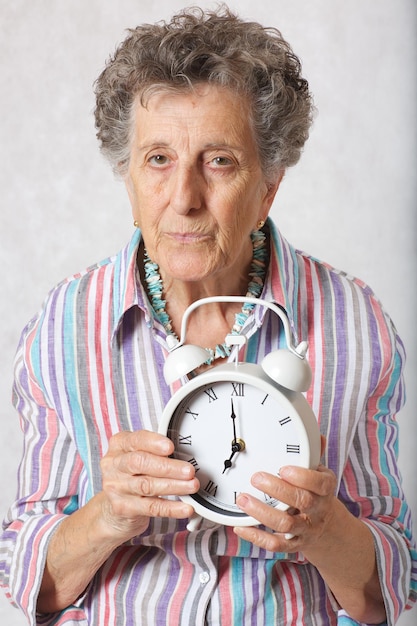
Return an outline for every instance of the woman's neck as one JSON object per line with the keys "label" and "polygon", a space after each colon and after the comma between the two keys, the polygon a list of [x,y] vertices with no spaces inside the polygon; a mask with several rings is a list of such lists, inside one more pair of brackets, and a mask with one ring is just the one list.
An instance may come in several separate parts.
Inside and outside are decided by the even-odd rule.
{"label": "woman's neck", "polygon": [[[144,251],[143,263],[139,260],[139,267],[142,267],[142,276],[143,284],[148,285],[149,296],[157,315],[169,332],[179,335],[184,313],[190,304],[202,298],[226,295],[244,296],[248,294],[254,297],[259,297],[262,290],[268,256],[269,258],[267,243],[263,233],[257,232],[252,235],[250,244],[234,265],[202,280],[192,281],[173,279],[148,258]],[[223,343],[227,334],[239,331],[243,324],[241,303],[223,303],[215,302],[197,308],[189,318],[187,329],[187,342],[212,347]],[[246,310],[243,318],[249,314],[250,310]],[[236,327],[237,313],[240,321]]]}

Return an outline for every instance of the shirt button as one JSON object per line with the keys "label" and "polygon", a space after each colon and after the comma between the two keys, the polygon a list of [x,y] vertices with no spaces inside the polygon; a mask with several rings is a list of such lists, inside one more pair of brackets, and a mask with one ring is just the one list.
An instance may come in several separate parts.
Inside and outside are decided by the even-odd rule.
{"label": "shirt button", "polygon": [[201,572],[199,575],[199,579],[201,584],[207,584],[209,581],[210,580],[210,576],[209,572],[205,571],[206,572]]}

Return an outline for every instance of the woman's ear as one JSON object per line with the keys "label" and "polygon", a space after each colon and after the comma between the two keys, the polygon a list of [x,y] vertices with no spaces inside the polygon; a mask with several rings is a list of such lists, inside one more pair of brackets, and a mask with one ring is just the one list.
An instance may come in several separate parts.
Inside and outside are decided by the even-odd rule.
{"label": "woman's ear", "polygon": [[125,187],[129,200],[131,207],[131,211],[135,226],[137,227],[139,223],[135,200],[134,193],[134,189],[128,172],[124,175],[123,180]]}
{"label": "woman's ear", "polygon": [[281,169],[278,173],[276,178],[266,183],[266,193],[264,197],[262,205],[261,218],[264,222],[268,215],[275,197],[285,173],[285,169]]}

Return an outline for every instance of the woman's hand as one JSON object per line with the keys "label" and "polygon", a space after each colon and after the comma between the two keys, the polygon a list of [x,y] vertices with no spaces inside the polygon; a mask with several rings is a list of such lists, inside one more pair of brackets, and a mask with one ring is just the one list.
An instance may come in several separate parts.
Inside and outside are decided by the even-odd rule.
{"label": "woman's hand", "polygon": [[132,432],[120,432],[110,439],[108,452],[101,460],[103,491],[103,519],[110,530],[120,535],[124,541],[145,531],[151,517],[168,517],[180,519],[190,517],[193,512],[192,507],[178,500],[167,500],[162,496],[175,495],[186,495],[197,492],[199,483],[195,476],[194,468],[190,463],[169,458],[174,449],[173,443],[168,438],[153,432],[143,430]]}
{"label": "woman's hand", "polygon": [[[304,551],[310,545],[317,546],[333,516],[332,512],[335,501],[336,481],[335,474],[320,464],[317,470],[313,470],[292,466],[284,467],[280,469],[279,477],[263,472],[256,473],[252,478],[253,485],[262,492],[286,504],[289,508],[284,511],[274,508],[246,494],[241,494],[237,500],[237,504],[248,514],[273,531],[273,534],[264,532],[257,528],[252,527],[243,532],[240,528],[235,529],[236,534],[267,550],[282,552]],[[321,435],[321,455],[325,452],[326,438]]]}
{"label": "woman's hand", "polygon": [[279,477],[261,472],[252,476],[252,482],[260,491],[289,505],[288,511],[278,510],[247,494],[241,494],[237,499],[238,506],[247,514],[258,520],[270,530],[264,530],[258,527],[237,527],[233,530],[239,536],[264,549],[276,552],[301,552],[319,571],[342,608],[353,618],[363,623],[382,623],[386,618],[385,610],[377,571],[373,537],[369,527],[351,514],[336,496],[336,477],[332,471],[321,465],[315,470],[291,466],[281,468]]}
{"label": "woman's hand", "polygon": [[274,532],[266,532],[257,527],[237,528],[236,533],[267,550],[279,552],[305,551],[310,546],[317,546],[326,536],[328,529],[333,524],[336,481],[335,474],[321,465],[315,470],[292,466],[281,468],[279,477],[267,473],[259,472],[252,477],[252,484],[262,492],[287,504],[289,508],[285,511],[274,508],[247,494],[241,494],[237,499],[238,507]]}
{"label": "woman's hand", "polygon": [[101,461],[103,489],[78,510],[67,517],[57,528],[49,544],[44,574],[38,600],[38,611],[47,613],[61,610],[75,601],[84,590],[99,568],[119,545],[146,530],[151,517],[161,517],[186,518],[192,515],[194,509],[181,501],[167,500],[162,496],[191,494],[199,489],[199,483],[194,474],[194,468],[190,463],[168,458],[173,451],[173,443],[164,436],[147,431],[120,432],[111,438],[108,451]]}

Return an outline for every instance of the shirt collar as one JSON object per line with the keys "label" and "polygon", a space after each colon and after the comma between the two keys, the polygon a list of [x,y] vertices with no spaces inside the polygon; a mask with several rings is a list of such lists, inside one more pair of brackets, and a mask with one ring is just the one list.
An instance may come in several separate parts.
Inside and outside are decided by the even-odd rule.
{"label": "shirt collar", "polygon": [[150,324],[152,319],[152,314],[145,291],[140,281],[137,277],[137,257],[138,251],[142,238],[141,231],[136,228],[128,244],[117,255],[114,260],[113,313],[113,325],[112,338],[113,338],[121,324],[124,314],[133,307],[137,306],[144,311],[146,322]]}
{"label": "shirt collar", "polygon": [[[270,218],[266,221],[270,231],[270,262],[262,297],[283,307],[288,315],[290,324],[295,340],[298,340],[297,334],[298,322],[297,318],[298,304],[299,270],[296,251],[281,234]],[[137,254],[142,237],[140,229],[136,229],[127,246],[114,259],[114,285],[113,302],[114,320],[112,337],[116,333],[126,312],[134,306],[138,306],[144,312],[146,322],[151,324],[153,316],[145,291],[141,283],[137,278]],[[259,306],[257,323],[261,324],[266,310]]]}
{"label": "shirt collar", "polygon": [[287,314],[295,341],[299,341],[298,332],[299,324],[298,313],[299,271],[299,265],[296,251],[282,235],[271,219],[268,218],[267,223],[270,233],[270,260],[269,267],[262,296],[266,300],[274,303],[282,307]]}

